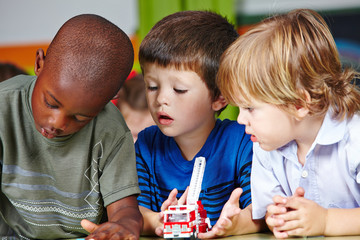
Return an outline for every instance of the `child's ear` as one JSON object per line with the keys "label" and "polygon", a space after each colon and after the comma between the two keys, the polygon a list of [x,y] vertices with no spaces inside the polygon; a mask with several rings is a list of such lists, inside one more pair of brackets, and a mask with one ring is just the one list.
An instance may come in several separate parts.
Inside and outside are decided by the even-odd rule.
{"label": "child's ear", "polygon": [[116,95],[111,99],[114,100],[115,100],[119,98],[120,96],[120,91],[118,91]]}
{"label": "child's ear", "polygon": [[35,63],[34,67],[34,71],[36,75],[36,76],[40,76],[39,75],[41,72],[44,66],[45,56],[43,49],[41,49],[41,48],[37,50],[36,55]]}
{"label": "child's ear", "polygon": [[[309,109],[306,105],[304,106],[295,106],[297,115],[296,118],[297,119],[299,120],[304,118],[309,113]],[[311,101],[311,97],[308,91],[304,90],[301,90],[302,94],[304,94],[306,101],[306,103],[310,103]]]}
{"label": "child's ear", "polygon": [[309,109],[307,107],[299,106],[301,107],[296,106],[296,119],[299,120],[303,119],[309,112]]}
{"label": "child's ear", "polygon": [[228,104],[224,97],[220,94],[217,98],[212,104],[212,108],[215,112],[218,111],[223,108]]}

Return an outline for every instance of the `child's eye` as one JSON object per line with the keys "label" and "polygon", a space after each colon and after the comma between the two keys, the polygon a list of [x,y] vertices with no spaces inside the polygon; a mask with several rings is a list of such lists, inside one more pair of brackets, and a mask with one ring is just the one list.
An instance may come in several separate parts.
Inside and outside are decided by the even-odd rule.
{"label": "child's eye", "polygon": [[146,88],[150,91],[154,91],[158,89],[156,86],[149,86]]}
{"label": "child's eye", "polygon": [[187,92],[189,90],[176,89],[175,87],[174,90],[176,93],[182,94]]}
{"label": "child's eye", "polygon": [[73,116],[73,118],[75,121],[80,123],[88,121],[90,119],[81,119],[76,116]]}
{"label": "child's eye", "polygon": [[54,105],[53,105],[48,102],[46,98],[44,98],[44,101],[47,107],[52,109],[56,109],[59,107]]}
{"label": "child's eye", "polygon": [[245,109],[250,112],[252,112],[254,109],[255,108],[247,107]]}

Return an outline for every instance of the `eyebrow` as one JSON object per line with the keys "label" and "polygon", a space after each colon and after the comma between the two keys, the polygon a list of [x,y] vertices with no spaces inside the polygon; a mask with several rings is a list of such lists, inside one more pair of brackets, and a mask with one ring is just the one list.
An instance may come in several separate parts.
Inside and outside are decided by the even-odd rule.
{"label": "eyebrow", "polygon": [[[62,107],[63,106],[60,101],[57,100],[55,96],[48,91],[47,90],[47,95],[48,93],[50,97],[58,104]],[[84,115],[84,114],[77,113],[73,115],[77,115],[88,118],[93,118],[93,116]]]}
{"label": "eyebrow", "polygon": [[61,106],[64,106],[54,97],[56,96],[53,96],[48,90],[47,93],[54,101],[57,101],[55,102]]}

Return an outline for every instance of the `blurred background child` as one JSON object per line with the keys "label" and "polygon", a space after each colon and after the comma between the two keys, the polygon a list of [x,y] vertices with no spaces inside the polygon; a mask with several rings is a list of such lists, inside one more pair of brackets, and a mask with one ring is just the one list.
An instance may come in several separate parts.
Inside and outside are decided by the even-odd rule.
{"label": "blurred background child", "polygon": [[3,81],[4,81],[14,76],[22,74],[28,74],[23,69],[19,67],[14,64],[7,62],[0,62],[0,82]]}
{"label": "blurred background child", "polygon": [[132,71],[128,78],[123,85],[118,94],[116,99],[112,101],[118,108],[122,114],[133,136],[134,142],[137,140],[138,133],[145,128],[155,124],[153,120],[149,111],[147,101],[146,102],[145,85],[143,75]]}

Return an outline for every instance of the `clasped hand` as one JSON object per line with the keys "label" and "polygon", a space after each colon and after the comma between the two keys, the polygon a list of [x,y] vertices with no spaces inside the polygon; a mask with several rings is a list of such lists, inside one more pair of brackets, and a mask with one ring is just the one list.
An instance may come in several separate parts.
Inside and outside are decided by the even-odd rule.
{"label": "clasped hand", "polygon": [[288,197],[284,197],[277,195],[273,199],[274,204],[269,205],[267,209],[266,222],[269,227],[273,231],[275,238],[287,238],[290,236],[312,236],[323,235],[325,230],[327,214],[327,210],[313,201],[304,198],[305,192],[303,188],[300,187],[296,189],[294,196]]}

